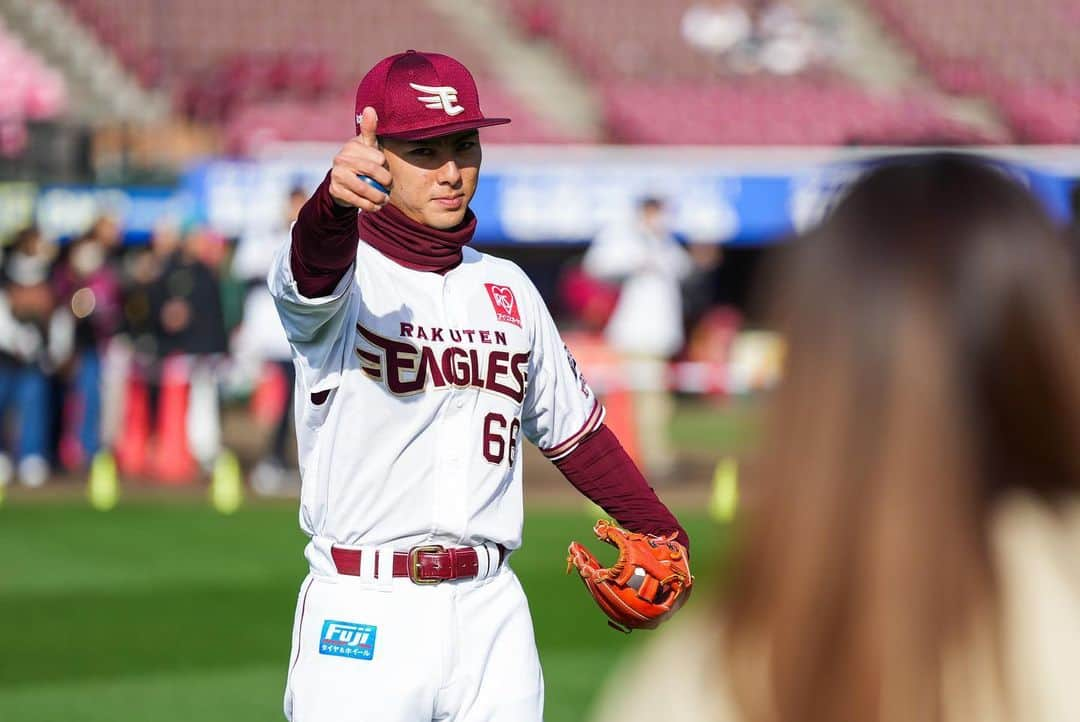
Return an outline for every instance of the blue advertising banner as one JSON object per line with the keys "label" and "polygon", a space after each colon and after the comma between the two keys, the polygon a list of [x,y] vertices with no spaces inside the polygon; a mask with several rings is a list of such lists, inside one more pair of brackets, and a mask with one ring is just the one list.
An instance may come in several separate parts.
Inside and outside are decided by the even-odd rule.
{"label": "blue advertising banner", "polygon": [[105,214],[115,217],[124,231],[126,243],[139,243],[148,240],[155,225],[166,220],[182,225],[195,215],[195,205],[193,199],[183,191],[172,188],[144,187],[120,188],[112,187],[53,186],[41,188],[37,197],[34,220],[47,236],[64,239],[87,230],[96,217]]}
{"label": "blue advertising banner", "polygon": [[[859,158],[803,159],[796,154],[790,158],[768,163],[729,162],[722,154],[690,162],[646,149],[614,152],[552,149],[538,158],[535,153],[516,163],[509,152],[500,153],[497,162],[485,165],[471,206],[478,217],[475,241],[484,245],[586,243],[607,224],[629,215],[640,198],[651,195],[666,200],[672,229],[685,239],[734,245],[759,245],[773,242],[818,221],[837,196],[837,192],[858,175],[869,156]],[[329,160],[278,160],[257,162],[216,161],[191,170],[184,185],[212,225],[231,236],[278,224],[287,191],[297,185],[311,190],[324,178]],[[1064,170],[1012,161],[1006,165],[1043,200],[1051,214],[1062,223],[1069,218],[1069,193],[1080,169],[1080,157],[1074,169]]]}
{"label": "blue advertising banner", "polygon": [[[628,217],[641,197],[652,196],[666,200],[671,228],[684,239],[750,246],[771,243],[817,222],[873,153],[852,154],[833,149],[670,150],[643,148],[553,148],[497,149],[486,160],[472,207],[478,217],[477,244],[586,244],[606,224]],[[96,216],[106,212],[118,218],[129,242],[144,242],[160,220],[207,223],[230,238],[281,227],[287,195],[296,186],[310,192],[324,177],[334,151],[320,148],[299,156],[240,161],[211,159],[186,171],[178,188],[131,188],[0,185],[0,232],[6,236],[31,216],[48,235],[62,239],[86,229]],[[1080,174],[1080,153],[1016,148],[990,150],[1040,198],[1057,221],[1064,222],[1070,217],[1069,195]]]}

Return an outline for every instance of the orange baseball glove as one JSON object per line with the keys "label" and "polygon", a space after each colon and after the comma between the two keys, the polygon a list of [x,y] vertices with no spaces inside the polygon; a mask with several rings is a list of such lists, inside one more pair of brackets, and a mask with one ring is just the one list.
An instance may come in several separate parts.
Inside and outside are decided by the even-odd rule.
{"label": "orange baseball glove", "polygon": [[567,571],[576,567],[585,585],[609,620],[608,624],[619,631],[628,632],[640,628],[653,628],[677,610],[687,599],[693,580],[688,564],[687,550],[675,539],[675,534],[665,537],[630,532],[604,520],[599,520],[593,528],[598,538],[618,548],[620,556],[610,568],[603,568],[590,551],[576,541],[570,544]]}

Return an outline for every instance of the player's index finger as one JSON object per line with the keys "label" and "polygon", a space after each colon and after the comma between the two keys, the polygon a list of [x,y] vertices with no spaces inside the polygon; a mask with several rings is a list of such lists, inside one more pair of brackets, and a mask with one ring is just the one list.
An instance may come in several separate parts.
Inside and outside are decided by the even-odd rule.
{"label": "player's index finger", "polygon": [[378,117],[374,107],[368,106],[363,109],[361,119],[360,129],[361,131],[360,136],[363,143],[369,147],[378,148],[377,132],[376,134]]}

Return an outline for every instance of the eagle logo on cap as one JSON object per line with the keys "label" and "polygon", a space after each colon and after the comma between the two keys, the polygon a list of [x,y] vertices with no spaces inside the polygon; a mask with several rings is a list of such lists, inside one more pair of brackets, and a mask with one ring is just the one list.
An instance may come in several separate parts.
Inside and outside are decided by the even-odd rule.
{"label": "eagle logo on cap", "polygon": [[458,95],[456,88],[448,86],[427,86],[414,83],[409,83],[410,87],[418,92],[432,94],[418,96],[416,100],[425,104],[426,108],[444,111],[448,116],[454,116],[465,111],[464,107],[457,105]]}

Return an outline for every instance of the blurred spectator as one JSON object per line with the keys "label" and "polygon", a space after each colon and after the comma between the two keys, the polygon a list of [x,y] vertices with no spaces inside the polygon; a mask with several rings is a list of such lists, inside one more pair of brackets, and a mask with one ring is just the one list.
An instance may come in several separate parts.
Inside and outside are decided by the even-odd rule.
{"label": "blurred spectator", "polygon": [[[1080,307],[1064,244],[1039,204],[1006,175],[967,159],[931,156],[894,161],[859,180],[821,227],[803,239],[770,289],[789,350],[786,377],[777,392],[728,591],[715,612],[677,619],[608,701],[598,720],[653,719],[837,722],[1061,721],[1077,719],[1080,701],[1075,672],[1080,663]],[[665,670],[665,695],[627,693],[654,681],[657,668]]]}
{"label": "blurred spectator", "polygon": [[590,332],[602,332],[619,302],[619,285],[602,281],[588,274],[581,266],[580,259],[568,261],[560,276],[558,283],[559,293],[563,306],[584,329]]}
{"label": "blurred spectator", "polygon": [[726,70],[747,73],[762,71],[778,75],[794,75],[827,58],[829,48],[822,36],[822,29],[789,3],[777,1],[741,3],[706,4],[700,3],[692,5],[684,12],[681,23],[682,35],[687,44],[722,61]]}
{"label": "blurred spectator", "polygon": [[120,321],[121,305],[119,280],[115,271],[108,263],[109,235],[100,233],[105,227],[99,222],[90,232],[72,241],[65,259],[56,270],[55,281],[58,308],[66,308],[74,319],[72,374],[73,397],[70,401],[70,433],[64,436],[78,442],[76,446],[61,449],[61,457],[69,467],[79,467],[88,462],[100,449],[102,438],[101,426],[102,408],[102,366],[106,346],[118,329]]}
{"label": "blurred spectator", "polygon": [[817,33],[795,8],[783,2],[774,2],[763,10],[758,19],[760,46],[758,57],[762,68],[767,71],[779,75],[790,75],[798,73],[810,66],[818,57],[819,53]]}
{"label": "blurred spectator", "polygon": [[712,392],[713,398],[722,399],[729,393],[737,393],[739,388],[731,384],[734,380],[731,353],[733,344],[742,324],[741,312],[731,306],[716,306],[716,299],[719,277],[718,271],[723,261],[723,246],[712,242],[691,242],[687,247],[695,266],[682,285],[684,331],[686,336],[686,343],[680,360],[724,369],[724,391],[717,389]]}
{"label": "blurred spectator", "polygon": [[161,329],[161,354],[166,357],[173,355],[187,357],[191,362],[189,369],[190,385],[187,424],[189,442],[193,456],[207,469],[213,464],[221,450],[221,427],[217,380],[219,367],[228,349],[218,272],[225,255],[224,239],[204,227],[196,226],[187,229],[180,246],[165,258],[161,277],[154,291],[153,308],[157,309],[158,322]]}
{"label": "blurred spectator", "polygon": [[133,370],[137,377],[148,384],[150,418],[155,418],[160,361],[164,353],[159,313],[160,295],[158,289],[165,264],[178,249],[180,241],[179,231],[173,219],[163,218],[156,224],[148,247],[134,249],[125,259],[123,277],[124,317],[123,332],[131,345]]}
{"label": "blurred spectator", "polygon": [[182,239],[171,230],[162,229],[155,239],[155,252],[162,264],[161,274],[152,291],[154,298],[151,305],[157,310],[157,320],[161,333],[159,353],[213,354],[224,353],[227,349],[218,283],[215,271],[204,259],[214,262],[219,259],[214,247],[217,242],[211,239],[204,228],[187,229]]}
{"label": "blurred spectator", "polygon": [[717,284],[717,272],[723,260],[723,248],[719,243],[709,242],[692,242],[686,247],[694,264],[681,285],[684,329],[688,338],[701,320],[712,307],[715,300]]}
{"label": "blurred spectator", "polygon": [[248,283],[249,288],[244,305],[242,327],[235,340],[234,349],[238,364],[251,364],[254,377],[261,375],[263,364],[271,364],[282,374],[288,391],[284,406],[274,425],[269,444],[251,475],[252,488],[259,494],[278,494],[295,485],[299,478],[287,470],[286,463],[287,451],[293,437],[292,414],[295,374],[290,347],[266,282],[273,258],[282,245],[290,242],[290,229],[309,194],[302,188],[294,188],[290,193],[278,228],[240,238],[233,261],[232,274]]}
{"label": "blurred spectator", "polygon": [[66,355],[64,323],[54,316],[55,298],[49,281],[56,252],[55,246],[47,241],[35,226],[18,233],[5,256],[0,275],[0,435],[18,440],[0,445],[0,482],[6,482],[12,475],[12,456],[17,460],[17,474],[21,482],[29,486],[41,486],[48,478],[50,467],[51,398],[48,374],[55,368],[56,360]]}
{"label": "blurred spectator", "polygon": [[643,463],[651,480],[661,481],[673,475],[675,461],[668,438],[668,428],[673,411],[673,402],[668,388],[667,361],[683,347],[684,339],[680,283],[691,272],[693,265],[690,257],[668,230],[664,202],[653,196],[640,200],[633,217],[604,229],[593,242],[585,256],[583,266],[586,272],[598,280],[620,284],[619,299],[604,332],[608,343],[624,357],[627,380],[634,393],[634,411]]}
{"label": "blurred spectator", "polygon": [[720,5],[697,3],[687,8],[682,17],[681,29],[683,37],[689,45],[705,52],[717,54],[722,54],[730,51],[750,37],[753,27],[750,15],[740,4],[728,4]]}
{"label": "blurred spectator", "polygon": [[103,214],[98,217],[91,226],[86,235],[96,240],[104,249],[107,256],[113,258],[119,255],[122,251],[122,237],[120,225],[116,218],[108,214]]}
{"label": "blurred spectator", "polygon": [[118,468],[125,474],[140,476],[152,473],[151,462],[156,456],[153,445],[160,415],[162,348],[157,289],[166,258],[174,251],[180,241],[175,224],[170,218],[161,218],[155,226],[148,245],[134,247],[120,258],[119,275],[121,283],[122,311],[120,328],[107,351],[105,372],[105,411],[102,422],[104,443],[115,451]]}
{"label": "blurred spectator", "polygon": [[106,451],[114,449],[122,429],[126,394],[131,366],[131,346],[128,338],[121,333],[124,328],[124,299],[123,290],[126,284],[124,273],[125,252],[121,227],[115,216],[104,214],[97,218],[87,233],[104,249],[105,257],[101,273],[110,275],[116,285],[115,294],[116,310],[112,330],[100,335],[98,341],[98,350],[101,367],[101,407],[99,425],[100,442]]}

